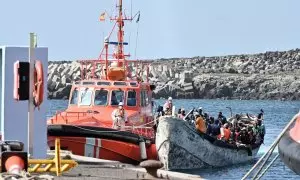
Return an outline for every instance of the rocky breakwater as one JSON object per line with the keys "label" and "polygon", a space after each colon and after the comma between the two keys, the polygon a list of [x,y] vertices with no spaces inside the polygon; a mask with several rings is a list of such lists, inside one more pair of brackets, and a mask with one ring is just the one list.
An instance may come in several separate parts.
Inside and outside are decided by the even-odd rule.
{"label": "rocky breakwater", "polygon": [[48,79],[47,84],[48,94],[48,98],[53,99],[67,99],[69,95],[71,87],[73,82],[77,80],[80,80],[80,65],[77,61],[72,62],[66,61],[51,61],[53,62],[49,62],[48,69]]}
{"label": "rocky breakwater", "polygon": [[[212,57],[177,58],[167,59],[161,59],[153,61],[150,68],[150,81],[157,86],[154,97],[158,98],[172,96],[175,98],[205,98],[210,99],[214,98],[235,99],[275,99],[296,100],[300,99],[300,82],[299,78],[300,72],[300,48],[295,50],[285,51],[267,52],[258,54],[244,55],[236,55]],[[49,63],[48,86],[49,98],[67,98],[72,82],[80,79],[80,67],[78,62],[58,62],[54,61]]]}

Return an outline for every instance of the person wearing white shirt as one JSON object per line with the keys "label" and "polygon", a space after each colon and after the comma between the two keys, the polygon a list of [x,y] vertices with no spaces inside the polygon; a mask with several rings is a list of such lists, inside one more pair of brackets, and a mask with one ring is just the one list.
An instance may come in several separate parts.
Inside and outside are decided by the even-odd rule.
{"label": "person wearing white shirt", "polygon": [[120,130],[124,130],[125,128],[125,124],[127,121],[127,115],[125,111],[123,106],[124,106],[123,102],[120,102],[118,108],[113,111],[112,113],[112,117],[113,123],[112,128]]}

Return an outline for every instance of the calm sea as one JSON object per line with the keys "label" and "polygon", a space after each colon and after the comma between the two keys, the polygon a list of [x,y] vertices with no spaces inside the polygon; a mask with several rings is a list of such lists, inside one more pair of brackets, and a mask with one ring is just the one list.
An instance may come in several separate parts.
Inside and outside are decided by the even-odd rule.
{"label": "calm sea", "polygon": [[[266,131],[265,144],[261,147],[256,160],[265,153],[281,131],[289,121],[300,109],[300,101],[268,101],[246,100],[174,100],[174,103],[177,109],[180,107],[184,107],[186,111],[194,107],[196,108],[201,107],[210,115],[217,116],[218,111],[222,111],[225,116],[230,116],[230,110],[226,107],[231,107],[233,114],[240,113],[244,113],[257,114],[261,108],[265,113],[264,117],[265,121]],[[246,172],[255,164],[255,161],[244,164],[242,164],[221,168],[210,168],[206,169],[185,171],[187,173],[198,174],[207,179],[241,179]],[[279,157],[262,179],[300,179],[297,175],[284,165]],[[49,117],[53,115],[58,110],[64,110],[67,106],[68,102],[63,100],[50,100],[50,109],[47,115]],[[156,104],[163,104],[165,100],[156,100]],[[274,153],[278,153],[277,148]]]}

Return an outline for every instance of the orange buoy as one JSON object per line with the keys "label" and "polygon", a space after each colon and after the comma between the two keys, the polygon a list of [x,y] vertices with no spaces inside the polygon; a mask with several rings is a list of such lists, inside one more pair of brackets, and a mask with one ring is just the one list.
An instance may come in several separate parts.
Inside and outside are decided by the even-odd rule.
{"label": "orange buoy", "polygon": [[34,86],[34,90],[33,94],[34,98],[34,102],[33,100],[35,106],[38,107],[42,104],[43,100],[44,92],[44,79],[43,66],[41,62],[41,61],[36,60],[35,63],[35,69]]}
{"label": "orange buoy", "polygon": [[17,174],[19,173],[24,169],[25,165],[25,164],[22,158],[18,156],[12,156],[8,158],[5,163],[5,167],[7,171],[7,172],[11,173],[15,173]]}

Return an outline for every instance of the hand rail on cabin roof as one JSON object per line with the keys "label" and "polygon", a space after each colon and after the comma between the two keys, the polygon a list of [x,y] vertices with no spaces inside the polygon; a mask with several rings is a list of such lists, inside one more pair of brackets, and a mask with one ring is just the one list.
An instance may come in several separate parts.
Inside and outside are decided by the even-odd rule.
{"label": "hand rail on cabin roof", "polygon": [[[103,70],[107,69],[103,67],[103,63],[104,64],[107,62],[104,60],[85,60],[80,62],[81,68],[81,80],[91,79],[101,79],[101,76],[104,74]],[[130,67],[134,68],[135,66],[135,70],[136,76],[135,74],[135,79],[130,79],[133,80],[139,81],[139,79],[142,79],[142,72],[145,72],[146,70],[146,79],[143,81],[148,82],[149,82],[149,77],[150,69],[149,67],[151,63],[150,62],[135,60],[131,60],[133,61],[126,61],[125,63],[127,67],[130,64],[134,64]],[[96,67],[97,69],[99,64],[100,66],[100,71],[97,72],[101,75],[99,75],[99,78],[96,78],[97,73]],[[110,62],[118,62],[118,60],[110,60]],[[129,77],[127,72],[127,75],[125,75],[129,78],[131,78],[133,77]],[[132,73],[130,70],[129,73]]]}

